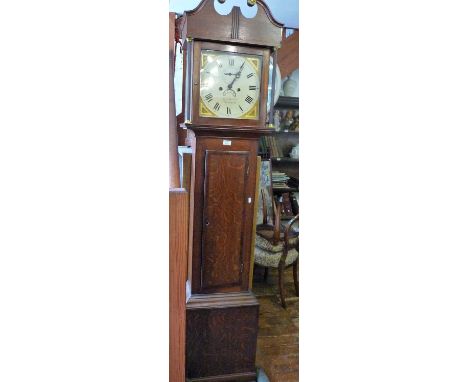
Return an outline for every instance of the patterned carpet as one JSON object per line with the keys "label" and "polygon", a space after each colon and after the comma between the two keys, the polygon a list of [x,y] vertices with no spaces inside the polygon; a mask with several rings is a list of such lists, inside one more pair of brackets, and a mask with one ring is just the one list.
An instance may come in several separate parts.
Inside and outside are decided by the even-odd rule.
{"label": "patterned carpet", "polygon": [[270,269],[267,282],[263,278],[263,268],[256,267],[254,271],[253,290],[260,304],[259,331],[257,346],[256,366],[262,368],[268,376],[270,382],[299,382],[299,298],[295,296],[295,292],[291,267],[285,271],[285,283],[287,310],[283,309],[280,304],[278,286],[278,276],[276,270]]}

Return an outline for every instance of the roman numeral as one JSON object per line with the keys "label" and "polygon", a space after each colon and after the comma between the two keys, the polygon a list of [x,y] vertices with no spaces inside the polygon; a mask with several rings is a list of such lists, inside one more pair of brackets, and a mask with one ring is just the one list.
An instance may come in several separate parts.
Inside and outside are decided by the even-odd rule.
{"label": "roman numeral", "polygon": [[231,110],[228,106],[226,109],[227,109],[227,114],[230,115],[231,114]]}
{"label": "roman numeral", "polygon": [[251,73],[247,75],[247,78],[251,78],[254,74],[255,73]]}
{"label": "roman numeral", "polygon": [[217,102],[214,107],[214,108],[217,112],[220,108],[220,104]]}
{"label": "roman numeral", "polygon": [[218,63],[218,67],[221,68],[223,67],[222,63]]}
{"label": "roman numeral", "polygon": [[253,98],[249,96],[248,95],[245,99],[246,102],[250,104],[253,100]]}
{"label": "roman numeral", "polygon": [[241,111],[243,111],[242,107],[239,105],[238,105]]}
{"label": "roman numeral", "polygon": [[229,59],[229,64],[230,66],[234,66],[234,59],[230,58],[232,59]]}
{"label": "roman numeral", "polygon": [[213,99],[213,95],[210,93],[206,95],[205,96],[205,100],[206,98],[207,102],[209,102]]}
{"label": "roman numeral", "polygon": [[250,85],[249,88],[249,90],[255,90],[258,88],[256,86]]}

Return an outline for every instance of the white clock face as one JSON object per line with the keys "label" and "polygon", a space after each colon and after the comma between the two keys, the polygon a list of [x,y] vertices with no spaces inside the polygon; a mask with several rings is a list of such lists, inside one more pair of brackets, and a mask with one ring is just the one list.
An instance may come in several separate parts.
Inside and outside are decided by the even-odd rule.
{"label": "white clock face", "polygon": [[259,56],[216,51],[202,51],[201,56],[200,81],[200,115],[204,117],[230,118],[237,119],[258,119],[259,109],[261,57]]}

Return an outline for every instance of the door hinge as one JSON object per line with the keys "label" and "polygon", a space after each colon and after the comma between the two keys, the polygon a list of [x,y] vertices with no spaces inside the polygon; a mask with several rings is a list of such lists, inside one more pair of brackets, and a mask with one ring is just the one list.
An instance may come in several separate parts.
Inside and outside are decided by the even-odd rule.
{"label": "door hinge", "polygon": [[240,272],[243,273],[244,268],[244,264],[242,263],[241,262]]}

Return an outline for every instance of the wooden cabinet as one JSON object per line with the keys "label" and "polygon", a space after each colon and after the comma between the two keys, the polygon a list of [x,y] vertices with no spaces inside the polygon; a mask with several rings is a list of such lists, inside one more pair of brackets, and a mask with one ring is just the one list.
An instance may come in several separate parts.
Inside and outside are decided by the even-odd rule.
{"label": "wooden cabinet", "polygon": [[215,379],[198,379],[202,381],[256,381],[255,362],[258,319],[258,306],[239,303],[238,306],[228,306],[215,309],[188,309],[187,314],[187,331],[189,335],[187,339],[187,367],[191,379],[196,381],[199,377],[208,375],[221,376],[228,376]]}
{"label": "wooden cabinet", "polygon": [[219,136],[204,136],[202,132],[190,132],[190,141],[193,152],[191,184],[191,226],[189,238],[191,251],[189,264],[188,289],[191,293],[187,303],[187,375],[191,381],[201,381],[206,376],[216,376],[216,381],[255,381],[255,356],[258,325],[258,302],[249,289],[250,279],[251,246],[254,209],[257,146],[259,137],[246,138],[227,134]]}
{"label": "wooden cabinet", "polygon": [[257,139],[243,139],[228,137],[202,137],[195,137],[192,142],[195,157],[192,184],[194,192],[193,206],[192,257],[190,284],[192,293],[209,293],[247,290],[249,284],[250,248],[255,190],[256,151]]}
{"label": "wooden cabinet", "polygon": [[[258,301],[249,289],[255,197],[256,159],[259,136],[272,132],[268,127],[267,105],[270,56],[275,67],[276,53],[281,41],[282,25],[275,20],[263,0],[257,0],[257,14],[251,18],[245,18],[236,5],[227,16],[217,13],[212,0],[203,0],[198,7],[179,18],[176,23],[184,48],[184,87],[183,104],[185,120],[180,126],[187,130],[187,144],[192,148],[190,194],[189,250],[187,276],[187,305],[186,378],[190,381],[239,381],[252,382],[256,380],[255,357],[258,326]],[[235,116],[232,107],[237,107],[243,112]],[[219,104],[225,104],[225,114],[219,112]],[[257,84],[248,82],[248,78],[258,78]],[[214,98],[216,102],[211,109],[208,105]],[[232,58],[228,61],[222,61],[227,54]],[[251,90],[254,97],[243,94]],[[200,96],[208,88],[210,93]],[[252,70],[242,71],[250,65]]]}

